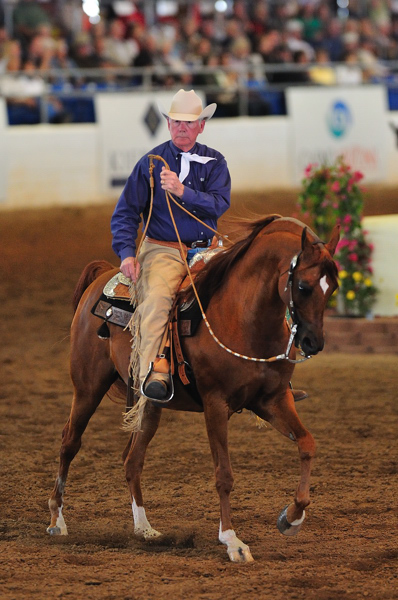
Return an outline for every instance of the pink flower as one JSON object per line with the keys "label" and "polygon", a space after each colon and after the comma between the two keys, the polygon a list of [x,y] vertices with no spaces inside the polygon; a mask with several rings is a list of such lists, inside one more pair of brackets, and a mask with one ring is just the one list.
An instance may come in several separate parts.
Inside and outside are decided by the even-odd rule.
{"label": "pink flower", "polygon": [[349,241],[345,238],[343,238],[338,242],[336,250],[339,250],[343,248],[348,246],[349,245]]}
{"label": "pink flower", "polygon": [[339,208],[339,204],[336,202],[335,201],[332,205],[332,206],[334,209],[338,209]]}
{"label": "pink flower", "polygon": [[348,259],[353,262],[357,262],[358,261],[358,257],[357,253],[352,253],[348,254]]}
{"label": "pink flower", "polygon": [[357,245],[357,240],[351,240],[348,242],[348,246],[350,251],[354,250],[354,249]]}
{"label": "pink flower", "polygon": [[329,202],[326,198],[321,204],[321,207],[324,208],[325,208],[329,206]]}
{"label": "pink flower", "polygon": [[304,173],[307,178],[310,175],[313,168],[317,167],[317,163],[309,163],[305,169]]}
{"label": "pink flower", "polygon": [[361,180],[364,177],[363,173],[359,171],[355,171],[353,175],[354,181],[357,182]]}
{"label": "pink flower", "polygon": [[350,224],[352,221],[352,219],[351,215],[348,214],[344,216],[343,223],[346,224]]}
{"label": "pink flower", "polygon": [[336,193],[338,193],[340,190],[340,182],[335,180],[331,186],[331,190]]}

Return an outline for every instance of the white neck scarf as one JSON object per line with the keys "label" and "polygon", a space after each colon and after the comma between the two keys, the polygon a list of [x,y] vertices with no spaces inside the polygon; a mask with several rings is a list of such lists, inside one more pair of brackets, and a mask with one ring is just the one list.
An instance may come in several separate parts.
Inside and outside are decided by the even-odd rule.
{"label": "white neck scarf", "polygon": [[179,175],[179,179],[181,183],[183,182],[188,175],[190,170],[190,162],[195,161],[204,164],[212,160],[216,160],[215,158],[209,157],[200,156],[197,154],[192,154],[188,152],[181,152],[181,170]]}

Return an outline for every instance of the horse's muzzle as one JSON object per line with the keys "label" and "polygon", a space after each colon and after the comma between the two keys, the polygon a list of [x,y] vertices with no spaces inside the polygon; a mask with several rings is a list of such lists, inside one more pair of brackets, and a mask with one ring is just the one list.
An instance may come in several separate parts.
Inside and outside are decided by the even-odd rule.
{"label": "horse's muzzle", "polygon": [[299,345],[306,356],[312,356],[317,354],[324,349],[324,339],[322,330],[318,332],[314,330],[311,326],[307,326],[303,324],[300,324],[297,331],[296,340],[296,345]]}

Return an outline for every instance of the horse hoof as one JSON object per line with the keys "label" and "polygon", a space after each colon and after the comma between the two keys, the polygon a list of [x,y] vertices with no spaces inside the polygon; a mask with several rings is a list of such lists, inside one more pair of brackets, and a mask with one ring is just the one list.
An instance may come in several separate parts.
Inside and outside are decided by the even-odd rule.
{"label": "horse hoof", "polygon": [[49,526],[46,531],[47,531],[47,533],[53,536],[57,535],[61,535],[61,528],[57,526]]}
{"label": "horse hoof", "polygon": [[134,533],[137,537],[146,541],[155,539],[161,536],[162,534],[156,530],[151,527],[143,529],[139,528],[135,528]]}
{"label": "horse hoof", "polygon": [[277,527],[280,533],[286,536],[293,536],[297,535],[301,528],[303,522],[305,518],[305,510],[301,518],[296,520],[291,523],[287,520],[287,513],[288,505],[282,511],[279,516],[277,522]]}
{"label": "horse hoof", "polygon": [[233,562],[242,563],[246,563],[253,562],[254,560],[251,554],[249,547],[242,543],[239,547],[227,550],[229,558]]}

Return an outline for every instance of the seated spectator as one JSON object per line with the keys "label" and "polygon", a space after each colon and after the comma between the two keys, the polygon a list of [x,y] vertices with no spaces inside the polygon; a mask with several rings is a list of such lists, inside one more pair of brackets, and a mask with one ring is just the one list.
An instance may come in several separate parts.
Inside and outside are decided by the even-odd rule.
{"label": "seated spectator", "polygon": [[361,66],[360,68],[358,57],[356,51],[348,51],[344,58],[344,64],[338,64],[336,67],[336,80],[338,85],[358,85],[363,82],[362,71]]}
{"label": "seated spectator", "polygon": [[357,53],[358,59],[363,71],[363,80],[371,82],[378,78],[385,77],[388,73],[387,67],[381,63],[376,53],[376,47],[373,39],[363,38],[359,45]]}
{"label": "seated spectator", "polygon": [[7,61],[6,56],[6,50],[8,42],[8,36],[5,27],[0,27],[0,75],[5,72],[6,68]]}
{"label": "seated spectator", "polygon": [[330,57],[326,49],[320,48],[316,50],[315,59],[315,63],[309,70],[309,77],[311,82],[320,85],[336,85],[336,76],[335,69],[331,65]]}
{"label": "seated spectator", "polygon": [[130,66],[132,62],[139,52],[139,47],[137,43],[134,39],[125,39],[126,28],[122,21],[115,19],[110,23],[108,35],[105,37],[104,52],[104,57],[118,66]]}
{"label": "seated spectator", "polygon": [[258,43],[257,52],[261,55],[263,62],[271,64],[277,62],[279,58],[279,49],[282,43],[281,38],[281,33],[274,29],[261,37]]}
{"label": "seated spectator", "polygon": [[32,37],[27,49],[26,61],[33,64],[35,68],[42,70],[46,70],[50,68],[51,61],[54,55],[56,43],[54,39],[45,32],[40,32]]}
{"label": "seated spectator", "polygon": [[287,47],[293,54],[296,52],[304,52],[309,61],[313,60],[315,55],[314,50],[310,44],[303,39],[303,24],[298,20],[289,20],[286,25],[285,30],[285,43]]}
{"label": "seated spectator", "polygon": [[41,25],[51,25],[49,16],[36,0],[19,0],[13,12],[14,35],[20,40],[24,58],[29,44]]}
{"label": "seated spectator", "polygon": [[252,14],[251,21],[251,31],[250,36],[254,47],[258,44],[262,37],[268,33],[270,29],[269,20],[269,11],[267,3],[263,0],[260,0],[255,3]]}
{"label": "seated spectator", "polygon": [[308,42],[313,47],[318,45],[321,37],[322,27],[322,23],[318,13],[318,4],[311,2],[306,2],[302,8],[301,15],[299,19],[303,26],[302,36],[304,40]]}
{"label": "seated spectator", "polygon": [[336,18],[331,20],[328,26],[322,42],[321,43],[321,47],[325,49],[328,53],[332,62],[337,62],[343,59],[344,51],[344,47],[342,37],[342,22]]}
{"label": "seated spectator", "polygon": [[[10,124],[36,124],[41,122],[41,98],[47,91],[47,87],[44,79],[37,75],[35,65],[29,61],[22,65],[21,55],[22,55],[20,42],[14,39],[9,46],[7,60],[7,71],[0,79],[0,92],[7,100],[10,118]],[[49,122],[54,123],[68,122],[69,118],[60,101],[53,98],[47,98],[47,114]]]}

